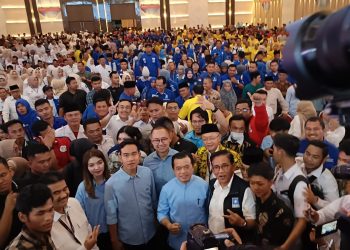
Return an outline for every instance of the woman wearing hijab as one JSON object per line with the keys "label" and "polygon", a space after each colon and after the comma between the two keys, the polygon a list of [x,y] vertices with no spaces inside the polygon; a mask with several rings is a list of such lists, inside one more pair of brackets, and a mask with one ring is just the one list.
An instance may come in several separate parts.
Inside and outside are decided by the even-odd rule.
{"label": "woman wearing hijab", "polygon": [[20,92],[23,93],[23,81],[21,77],[19,76],[17,71],[15,70],[11,70],[8,75],[7,84],[7,86],[18,85],[20,89]]}
{"label": "woman wearing hijab", "polygon": [[293,119],[291,123],[291,126],[288,133],[297,137],[302,140],[305,136],[304,127],[305,126],[305,122],[311,117],[317,116],[317,113],[313,104],[312,101],[300,101],[297,106],[297,114]]}
{"label": "woman wearing hijab", "polygon": [[233,115],[235,108],[236,103],[237,101],[237,97],[235,92],[233,88],[230,80],[224,80],[220,92],[221,100],[227,110],[229,110]]}
{"label": "woman wearing hijab", "polygon": [[2,141],[0,141],[0,156],[6,159],[6,160],[12,157],[16,157],[20,156],[20,151],[18,146],[16,143],[16,139],[6,139]]}
{"label": "woman wearing hijab", "polygon": [[31,129],[32,124],[39,119],[36,112],[31,108],[29,102],[23,99],[18,99],[15,104],[17,113],[18,115],[18,119],[22,122],[27,136],[29,140],[32,140],[33,139],[33,135]]}
{"label": "woman wearing hijab", "polygon": [[189,84],[190,88],[191,92],[193,88],[198,83],[196,78],[195,77],[194,72],[192,68],[188,68],[185,70],[185,74],[184,81]]}

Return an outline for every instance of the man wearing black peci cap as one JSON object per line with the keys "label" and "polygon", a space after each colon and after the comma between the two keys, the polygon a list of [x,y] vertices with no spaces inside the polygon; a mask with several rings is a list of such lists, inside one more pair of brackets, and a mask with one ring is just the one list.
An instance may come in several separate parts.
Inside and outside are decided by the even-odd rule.
{"label": "man wearing black peci cap", "polygon": [[189,84],[186,82],[181,82],[178,86],[179,92],[179,96],[175,98],[175,100],[178,104],[180,109],[181,109],[185,101],[191,98],[193,96],[191,96]]}
{"label": "man wearing black peci cap", "polygon": [[73,77],[68,77],[66,78],[66,82],[68,89],[68,90],[61,95],[59,99],[60,106],[59,115],[62,116],[64,115],[64,109],[68,107],[72,102],[74,102],[79,106],[79,110],[82,114],[85,110],[86,106],[86,92],[80,89],[78,89],[78,85],[77,80]]}
{"label": "man wearing black peci cap", "polygon": [[124,84],[124,89],[121,95],[120,94],[119,100],[128,100],[132,102],[135,102],[139,100],[139,97],[135,96],[136,92],[136,82],[134,81],[126,81]]}
{"label": "man wearing black peci cap", "polygon": [[84,131],[83,125],[80,124],[82,117],[82,115],[77,104],[71,101],[70,105],[65,107],[64,110],[64,118],[67,122],[67,125],[64,126],[56,130],[55,133],[56,137],[67,137],[72,141],[76,139],[82,138],[86,138],[86,134],[85,136]]}

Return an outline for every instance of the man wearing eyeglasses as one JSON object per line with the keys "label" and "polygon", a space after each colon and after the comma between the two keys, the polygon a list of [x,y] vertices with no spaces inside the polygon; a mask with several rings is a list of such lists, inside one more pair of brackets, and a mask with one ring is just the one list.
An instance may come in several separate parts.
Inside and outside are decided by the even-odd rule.
{"label": "man wearing eyeglasses", "polygon": [[211,155],[216,152],[222,150],[228,150],[233,156],[236,167],[241,167],[241,159],[239,155],[234,151],[230,149],[225,148],[221,143],[221,136],[218,128],[216,124],[204,124],[201,128],[201,137],[204,143],[204,147],[200,147],[196,153],[196,158],[195,171],[194,173],[199,176],[208,181],[211,179],[215,178],[215,173],[213,172],[212,165],[209,159],[210,159]]}
{"label": "man wearing eyeglasses", "polygon": [[149,155],[144,159],[143,165],[151,169],[153,173],[157,195],[158,198],[160,193],[163,186],[170,180],[175,176],[171,166],[171,162],[172,156],[179,152],[170,148],[171,136],[168,130],[165,126],[161,125],[155,125],[152,130],[150,137],[152,145],[155,151]]}
{"label": "man wearing eyeglasses", "polygon": [[231,152],[224,150],[219,150],[211,155],[210,158],[213,173],[217,177],[209,182],[209,217],[208,221],[209,229],[214,233],[220,233],[226,228],[231,228],[233,227],[242,238],[243,243],[252,242],[254,239],[254,235],[251,230],[255,225],[255,201],[252,191],[248,187],[248,183],[236,175],[234,174],[237,165],[234,157]]}

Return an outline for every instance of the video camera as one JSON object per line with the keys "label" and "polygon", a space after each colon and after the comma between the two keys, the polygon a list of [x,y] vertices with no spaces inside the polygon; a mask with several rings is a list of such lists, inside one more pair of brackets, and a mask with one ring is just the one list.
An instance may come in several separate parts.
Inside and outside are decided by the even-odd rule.
{"label": "video camera", "polygon": [[201,224],[193,224],[195,225],[191,226],[187,236],[187,249],[190,250],[212,250],[216,249],[218,250],[227,249],[224,243],[225,239],[232,240],[232,238],[228,233],[213,234],[205,225]]}
{"label": "video camera", "polygon": [[336,179],[345,180],[350,180],[350,164],[344,164],[346,165],[341,165],[334,167],[331,171],[332,173]]}
{"label": "video camera", "polygon": [[327,113],[331,115],[338,116],[341,124],[350,124],[350,90],[348,73],[350,68],[350,6],[349,6],[331,14],[325,11],[319,12],[287,26],[287,30],[290,34],[285,47],[283,51],[284,55],[284,60],[283,65],[293,78],[297,80],[296,95],[301,99],[312,99],[328,95],[334,98],[327,108]]}

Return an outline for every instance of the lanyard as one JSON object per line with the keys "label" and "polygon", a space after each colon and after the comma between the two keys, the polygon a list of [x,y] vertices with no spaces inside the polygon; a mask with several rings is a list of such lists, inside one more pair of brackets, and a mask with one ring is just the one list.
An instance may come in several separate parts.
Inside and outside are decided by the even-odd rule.
{"label": "lanyard", "polygon": [[77,237],[76,238],[74,231],[75,233],[74,227],[71,221],[69,214],[67,212],[66,216],[70,225],[70,229],[69,227],[66,223],[65,224],[61,218],[58,220],[61,225],[67,230],[78,244],[81,245],[81,243]]}

